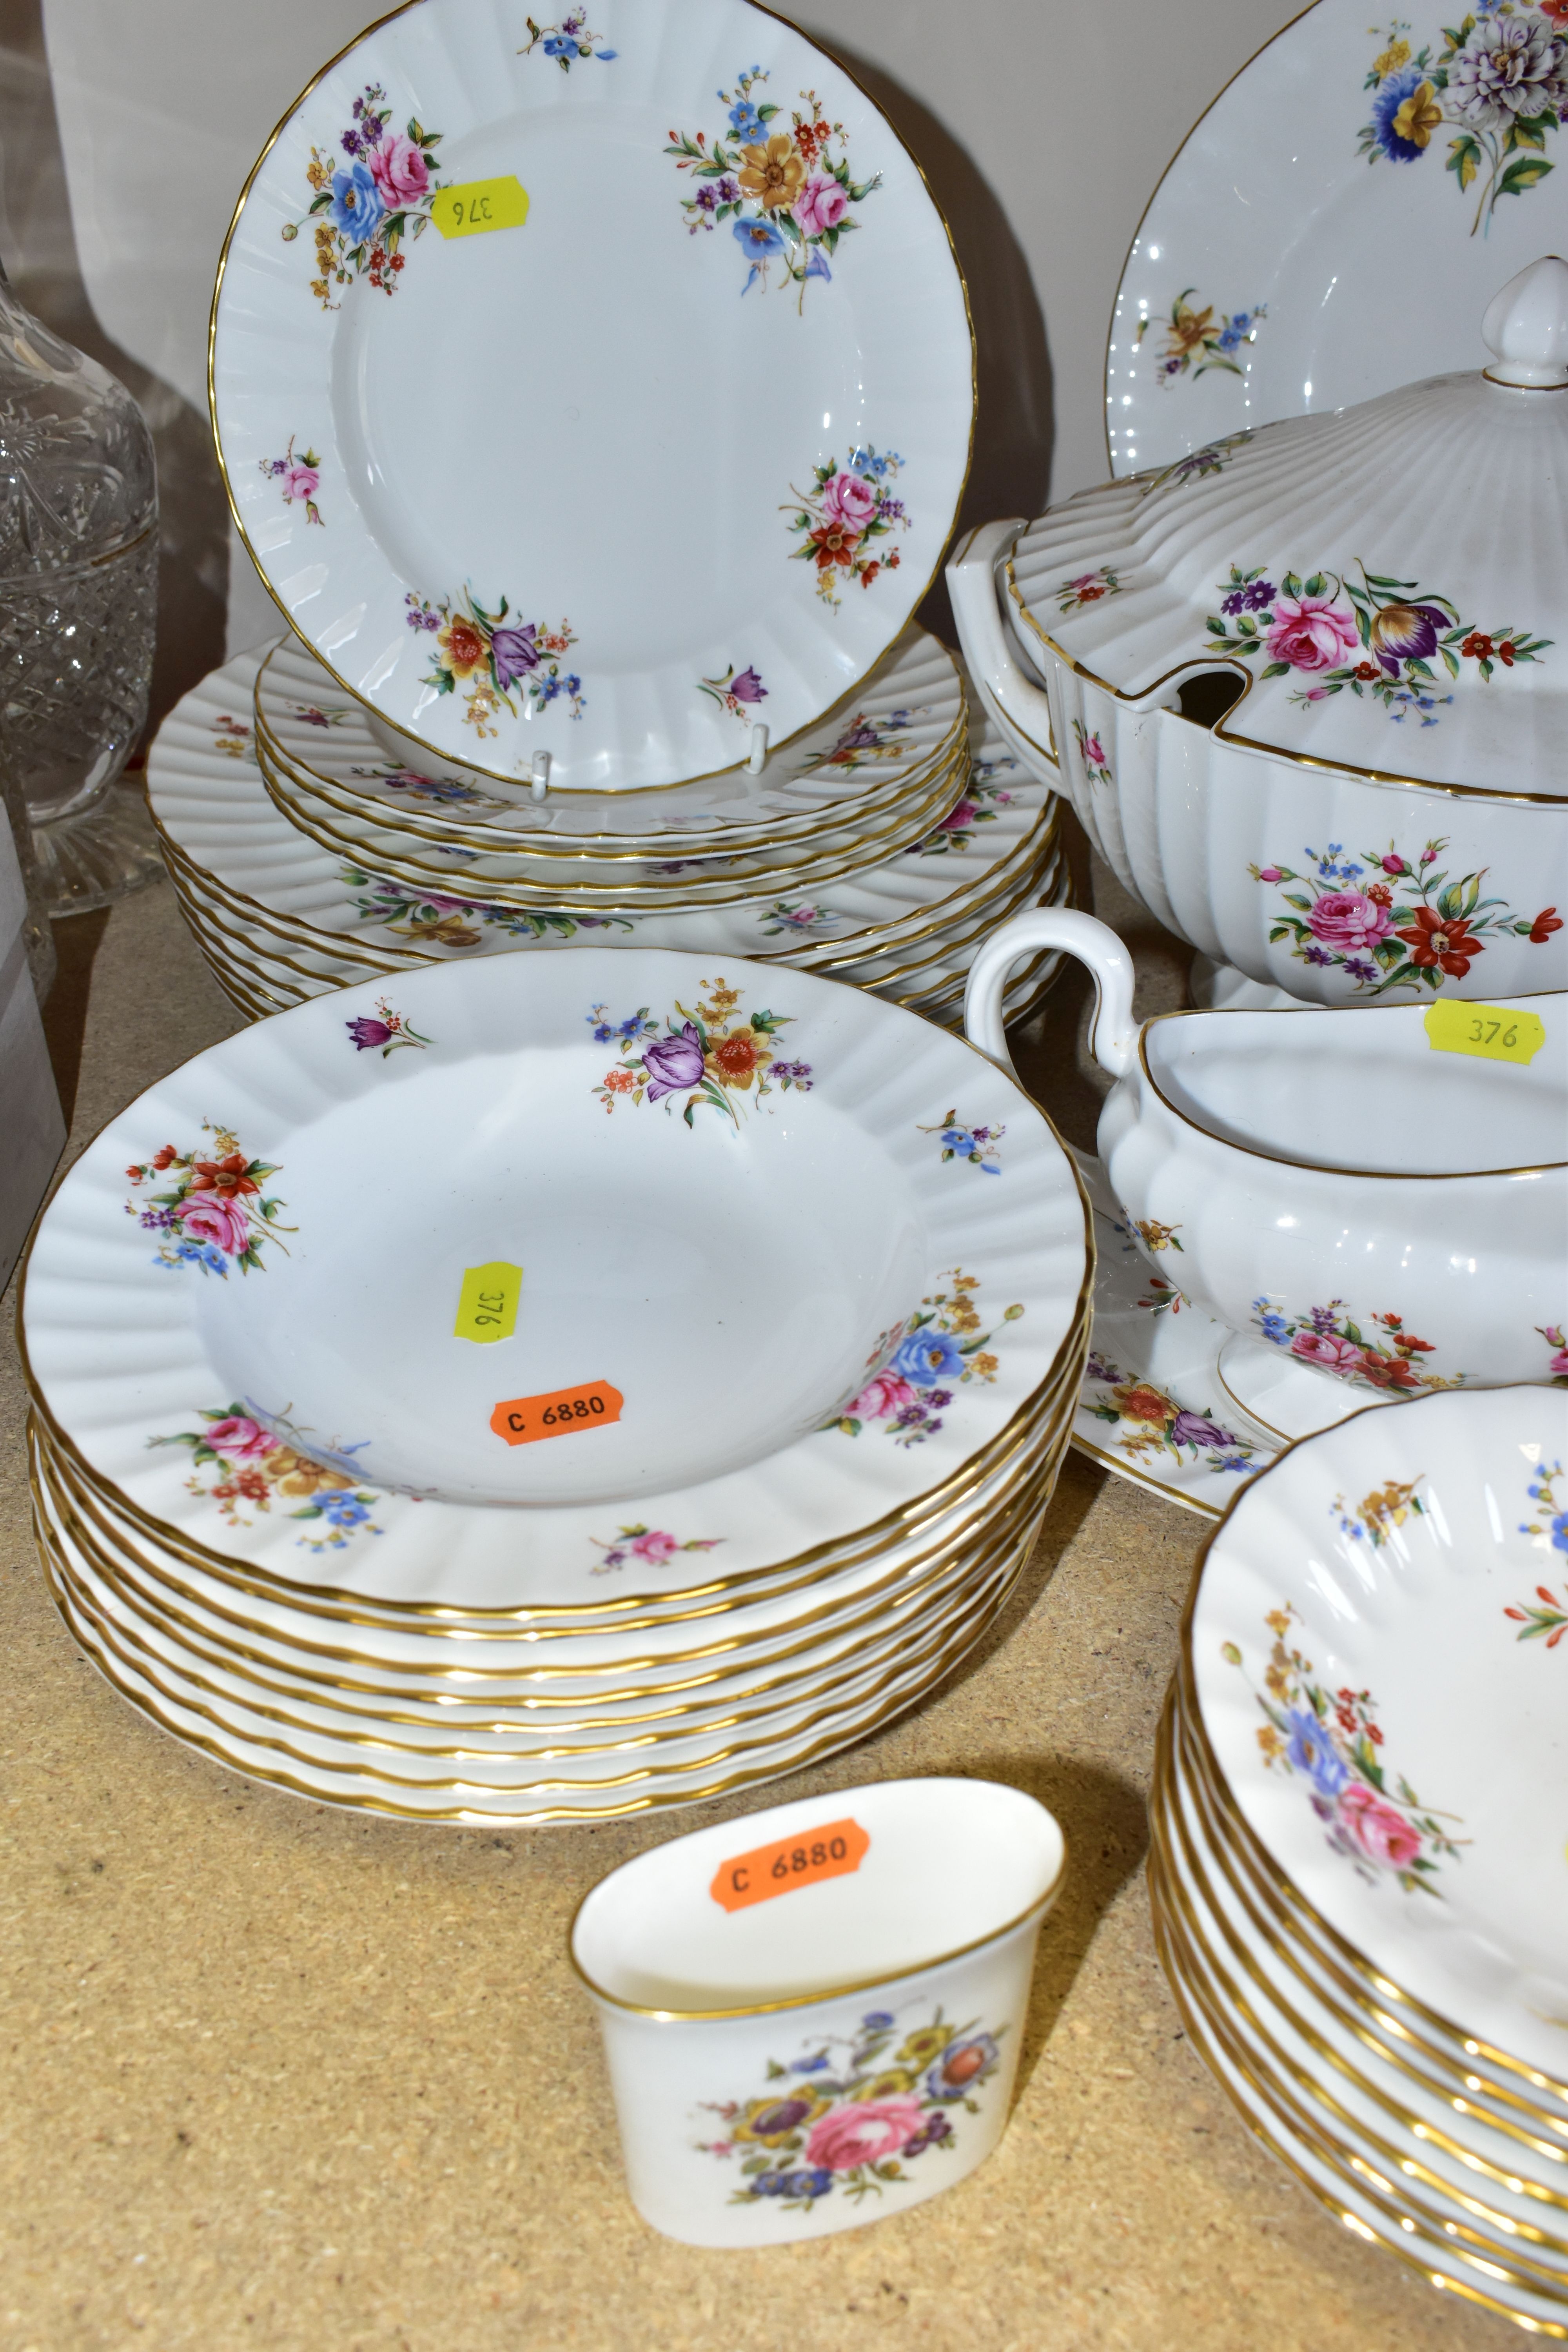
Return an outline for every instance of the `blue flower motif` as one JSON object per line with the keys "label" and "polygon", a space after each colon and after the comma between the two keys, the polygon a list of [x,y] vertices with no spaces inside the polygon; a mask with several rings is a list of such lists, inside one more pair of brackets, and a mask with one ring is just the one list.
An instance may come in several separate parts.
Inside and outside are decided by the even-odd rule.
{"label": "blue flower motif", "polygon": [[752,218],[738,221],[733,226],[732,234],[758,267],[785,249],[784,237],[765,216],[759,215]]}
{"label": "blue flower motif", "polygon": [[762,143],[765,138],[765,129],[756,106],[749,98],[740,98],[730,110],[729,120],[733,136],[742,143]]}
{"label": "blue flower motif", "polygon": [[1334,1799],[1351,1778],[1349,1770],[1326,1738],[1316,1716],[1309,1707],[1289,1710],[1286,1717],[1289,1731],[1287,1756],[1291,1768],[1307,1773],[1318,1792],[1326,1799]]}
{"label": "blue flower motif", "polygon": [[204,1272],[215,1272],[221,1277],[226,1279],[227,1265],[223,1253],[214,1244],[201,1244],[186,1239],[174,1245],[174,1255],[162,1254],[153,1261],[172,1270],[180,1264],[192,1263],[199,1265]]}
{"label": "blue flower motif", "polygon": [[830,2063],[825,2053],[819,2053],[793,2062],[790,2071],[802,2074],[817,2073],[826,2070]]}
{"label": "blue flower motif", "polygon": [[811,248],[805,274],[806,279],[817,278],[831,282],[832,272],[820,247],[815,246]]}
{"label": "blue flower motif", "polygon": [[1411,66],[1386,77],[1380,84],[1373,103],[1373,128],[1377,145],[1391,161],[1417,161],[1426,151],[1426,144],[1405,138],[1395,127],[1395,119],[1406,100],[1418,89],[1426,77],[1418,67]]}
{"label": "blue flower motif", "polygon": [[336,1528],[345,1531],[368,1521],[369,1508],[355,1494],[340,1490],[324,1490],[316,1497],[322,1514]]}
{"label": "blue flower motif", "polygon": [[929,1325],[909,1334],[895,1351],[888,1369],[918,1388],[932,1388],[942,1381],[961,1380],[965,1370],[964,1360],[954,1338]]}
{"label": "blue flower motif", "polygon": [[543,45],[544,54],[552,58],[574,58],[579,54],[579,46],[576,40],[556,33],[545,38]]}
{"label": "blue flower motif", "polygon": [[370,239],[384,217],[385,208],[380,191],[367,166],[356,159],[349,170],[334,173],[332,180],[332,202],[326,215],[353,246]]}

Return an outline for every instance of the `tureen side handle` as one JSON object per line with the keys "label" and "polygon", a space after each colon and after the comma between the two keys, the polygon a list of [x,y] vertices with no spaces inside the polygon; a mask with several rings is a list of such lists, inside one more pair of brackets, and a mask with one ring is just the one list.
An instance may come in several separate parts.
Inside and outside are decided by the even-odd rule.
{"label": "tureen side handle", "polygon": [[1130,952],[1115,932],[1091,915],[1068,909],[1037,908],[1019,915],[997,929],[981,947],[971,967],[965,990],[964,1024],[967,1039],[1005,1071],[1016,1076],[1006,1044],[1002,1010],[1007,974],[1020,960],[1043,949],[1058,949],[1073,955],[1089,968],[1097,984],[1097,1004],[1089,1039],[1096,1060],[1113,1078],[1124,1076],[1135,1065],[1138,1026],[1133,1017],[1133,965]]}
{"label": "tureen side handle", "polygon": [[946,576],[965,659],[982,691],[993,699],[1004,719],[1012,719],[1026,735],[1042,745],[1054,743],[1049,701],[1044,689],[1029,678],[1012,650],[1000,607],[995,566],[1010,550],[1026,524],[1016,518],[984,525],[972,532],[947,565]]}

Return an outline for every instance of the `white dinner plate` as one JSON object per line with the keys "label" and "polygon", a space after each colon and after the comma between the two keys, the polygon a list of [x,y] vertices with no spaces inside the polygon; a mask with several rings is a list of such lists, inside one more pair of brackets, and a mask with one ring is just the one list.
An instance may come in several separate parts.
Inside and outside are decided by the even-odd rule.
{"label": "white dinner plate", "polygon": [[[1106,360],[1107,443],[1115,476],[1174,466],[1228,436],[1289,415],[1331,412],[1436,373],[1486,365],[1479,325],[1489,300],[1521,268],[1568,241],[1568,178],[1559,110],[1568,107],[1568,27],[1554,10],[1528,5],[1446,10],[1422,0],[1409,20],[1370,22],[1363,0],[1318,0],[1273,38],[1213,101],[1167,169],[1138,227],[1116,295]],[[1418,268],[1391,262],[1419,254]]]}
{"label": "white dinner plate", "polygon": [[898,635],[939,565],[968,469],[973,405],[973,348],[965,297],[942,219],[888,121],[838,64],[777,16],[743,0],[604,0],[554,26],[536,26],[521,0],[410,0],[325,67],[279,129],[251,175],[226,243],[214,308],[211,391],[220,456],[238,527],[293,625],[349,688],[416,743],[500,777],[527,777],[546,752],[552,783],[599,790],[663,786],[745,762],[755,723],[784,743],[848,692]]}

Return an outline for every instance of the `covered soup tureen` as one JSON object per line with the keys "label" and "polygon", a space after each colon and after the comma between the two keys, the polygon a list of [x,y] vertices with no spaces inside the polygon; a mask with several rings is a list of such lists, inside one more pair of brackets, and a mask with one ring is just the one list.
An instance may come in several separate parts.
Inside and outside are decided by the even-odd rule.
{"label": "covered soup tureen", "polygon": [[1568,986],[1568,261],[1549,256],[1503,287],[1481,325],[1490,365],[1430,379],[1329,416],[1298,417],[1226,437],[1163,469],[1082,493],[1028,526],[1000,522],[973,535],[948,570],[964,650],[985,698],[1022,757],[1064,786],[1098,849],[1161,921],[1214,961],[1306,1001],[1334,1004],[1447,995],[1489,998]]}

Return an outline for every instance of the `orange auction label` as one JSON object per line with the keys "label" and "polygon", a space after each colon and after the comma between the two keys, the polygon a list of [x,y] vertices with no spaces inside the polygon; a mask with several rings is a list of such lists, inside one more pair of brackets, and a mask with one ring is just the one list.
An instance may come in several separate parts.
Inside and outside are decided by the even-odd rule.
{"label": "orange auction label", "polygon": [[622,1393],[607,1382],[596,1381],[585,1385],[498,1403],[490,1418],[490,1429],[510,1445],[519,1445],[609,1424],[619,1420],[624,1401]]}
{"label": "orange auction label", "polygon": [[853,1819],[842,1819],[752,1850],[721,1864],[710,1885],[710,1895],[730,1913],[805,1885],[856,1872],[870,1843],[869,1836]]}

